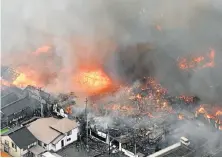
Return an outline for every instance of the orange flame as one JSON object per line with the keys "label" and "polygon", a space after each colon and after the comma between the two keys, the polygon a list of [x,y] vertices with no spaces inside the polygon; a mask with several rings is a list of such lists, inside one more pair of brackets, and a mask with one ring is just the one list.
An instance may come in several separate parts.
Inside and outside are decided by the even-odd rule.
{"label": "orange flame", "polygon": [[74,77],[80,85],[82,89],[86,91],[87,93],[92,94],[101,92],[105,91],[111,87],[112,83],[110,78],[100,69],[95,69],[97,70],[85,71],[83,69],[83,71],[78,74],[78,75]]}
{"label": "orange flame", "polygon": [[[195,57],[190,60],[190,59],[183,58],[179,59],[178,64],[179,68],[184,70],[187,69],[191,69],[199,67],[199,68],[214,67],[215,63],[214,62],[215,55],[215,51],[214,49],[210,49],[210,52],[205,56],[207,57],[202,56],[198,57]],[[205,63],[201,66],[200,63],[204,63],[203,62]]]}
{"label": "orange flame", "polygon": [[216,112],[216,116],[218,116],[222,115],[222,111],[221,110]]}
{"label": "orange flame", "polygon": [[66,113],[68,114],[72,114],[72,107],[70,106],[68,106],[65,110]]}
{"label": "orange flame", "polygon": [[36,86],[37,86],[37,82],[28,77],[26,74],[22,73],[15,79],[17,80],[13,81],[13,84],[22,88],[23,88],[29,85]]}
{"label": "orange flame", "polygon": [[39,55],[44,53],[48,53],[51,48],[50,46],[43,46],[37,49],[37,50],[32,53],[35,55]]}
{"label": "orange flame", "polygon": [[[220,129],[222,126],[219,124],[221,123],[221,119],[218,117],[222,115],[222,110],[219,110],[217,109],[221,107],[213,106],[214,107],[210,106],[212,108],[210,108],[206,110],[203,106],[208,106],[205,104],[206,105],[201,105],[199,109],[197,109],[196,114],[203,114],[204,117],[208,119],[212,119],[214,120],[216,124],[220,125],[221,127],[219,127]],[[209,112],[210,110],[210,114]]]}
{"label": "orange flame", "polygon": [[198,113],[204,114],[207,113],[205,109],[202,107],[200,107],[198,111]]}
{"label": "orange flame", "polygon": [[1,87],[2,85],[7,86],[11,86],[11,83],[1,78],[0,77]]}
{"label": "orange flame", "polygon": [[180,114],[179,113],[178,118],[179,120],[183,120],[184,119],[184,115]]}
{"label": "orange flame", "polygon": [[[34,86],[40,86],[38,87],[44,86],[46,81],[42,81],[46,79],[46,80],[50,77],[52,77],[48,75],[50,74],[46,74],[49,76],[42,74],[38,71],[39,67],[37,65],[36,67],[32,65],[26,65],[23,63],[20,64],[22,65],[17,68],[17,71],[21,74],[11,83],[19,87],[23,88],[29,85]],[[34,60],[39,58],[41,54],[44,54],[49,53],[49,52],[51,48],[52,47],[48,46],[45,45],[35,50],[35,51],[28,54],[27,53],[28,59],[29,57],[31,61],[36,61]],[[40,60],[41,62],[41,57]]]}

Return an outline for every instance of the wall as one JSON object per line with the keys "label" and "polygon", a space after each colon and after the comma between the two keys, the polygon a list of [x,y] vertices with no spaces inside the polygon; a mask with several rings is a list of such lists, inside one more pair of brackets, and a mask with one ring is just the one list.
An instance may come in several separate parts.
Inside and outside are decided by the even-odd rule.
{"label": "wall", "polygon": [[8,141],[9,143],[9,154],[13,156],[14,157],[21,157],[21,152],[20,154],[21,151],[19,147],[17,145],[17,151],[13,148],[12,147],[12,142],[15,144],[11,139],[9,136],[1,136],[1,141],[3,145],[2,148],[4,152],[4,149],[5,141]]}
{"label": "wall", "polygon": [[121,151],[125,153],[124,154],[130,157],[135,157],[134,153],[131,152],[123,148],[121,148]]}
{"label": "wall", "polygon": [[[72,130],[72,134],[69,136],[66,135],[66,136],[62,139],[54,146],[54,145],[50,143],[51,144],[47,145],[47,150],[50,151],[50,150],[57,151],[61,149],[62,149],[61,143],[63,139],[63,141],[64,141],[64,147],[68,145],[77,140],[77,136],[79,131],[78,128],[76,128]],[[67,141],[67,139],[68,139],[71,138],[71,140]]]}

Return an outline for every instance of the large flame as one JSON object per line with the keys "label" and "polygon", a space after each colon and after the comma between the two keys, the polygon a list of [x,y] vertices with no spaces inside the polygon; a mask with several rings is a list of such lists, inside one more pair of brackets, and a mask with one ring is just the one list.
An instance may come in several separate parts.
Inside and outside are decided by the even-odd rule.
{"label": "large flame", "polygon": [[80,69],[79,73],[76,74],[74,78],[74,82],[80,83],[79,84],[79,85],[83,91],[84,91],[89,94],[95,94],[105,92],[110,89],[113,85],[112,81],[111,80],[105,73],[102,69],[94,69],[92,70]]}
{"label": "large flame", "polygon": [[37,86],[37,85],[36,81],[33,80],[29,78],[26,74],[22,73],[15,79],[17,80],[13,81],[13,84],[19,87],[23,88],[27,86],[28,85]]}
{"label": "large flame", "polygon": [[41,81],[38,75],[39,75],[39,73],[30,68],[26,67],[27,68],[23,67],[21,67],[17,70],[19,70],[20,74],[16,79],[17,80],[14,80],[12,84],[17,86],[21,88],[24,88],[29,85],[37,87],[41,87],[45,85],[41,82]]}
{"label": "large flame", "polygon": [[[28,62],[21,60],[21,63],[20,61],[19,66],[16,66],[16,70],[20,75],[11,83],[19,87],[23,88],[29,85],[37,87],[42,87],[47,85],[49,81],[50,80],[54,77],[55,73],[50,71],[49,68],[54,67],[51,62],[51,55],[53,55],[51,49],[53,49],[49,46],[45,45],[36,49],[36,50],[27,54],[25,54],[27,57],[29,61],[30,62]],[[46,58],[45,55],[48,55]],[[45,56],[44,57],[44,58],[41,57]],[[46,59],[44,60],[41,59]]]}

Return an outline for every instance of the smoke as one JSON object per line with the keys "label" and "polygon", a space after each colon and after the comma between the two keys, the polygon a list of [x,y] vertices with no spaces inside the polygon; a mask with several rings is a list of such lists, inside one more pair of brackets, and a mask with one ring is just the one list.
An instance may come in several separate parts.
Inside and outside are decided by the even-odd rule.
{"label": "smoke", "polygon": [[[178,141],[182,136],[186,136],[190,141],[193,146],[197,146],[195,148],[193,151],[195,155],[192,156],[205,156],[202,154],[206,154],[208,153],[213,154],[217,153],[214,151],[217,151],[221,146],[222,141],[221,137],[221,133],[220,131],[216,131],[211,128],[208,127],[210,126],[201,125],[199,121],[191,120],[193,121],[188,121],[184,123],[178,125],[177,123],[175,126],[176,132],[172,133],[167,139],[172,140],[176,140]],[[198,149],[198,152],[194,151]],[[189,156],[191,155],[187,155],[185,156]],[[188,130],[191,129],[193,130]]]}
{"label": "smoke", "polygon": [[[111,1],[106,0],[84,1],[58,0],[54,1],[50,0],[46,1],[40,0],[36,1],[20,0],[15,2],[10,0],[2,0],[2,42],[3,64],[15,66],[26,65],[34,67],[41,67],[36,71],[44,71],[41,76],[53,76],[44,85],[53,91],[63,92],[74,90],[79,90],[72,80],[72,75],[83,63],[87,66],[98,66],[103,67],[112,78],[123,81],[133,82],[146,75],[152,75],[156,77],[173,93],[181,93],[197,95],[203,100],[210,102],[220,101],[221,87],[221,73],[219,73],[221,60],[221,45],[222,35],[220,29],[222,25],[221,16],[222,12],[221,1],[217,0],[209,0],[181,1],[171,0],[166,2],[162,0],[147,1],[143,0]],[[185,56],[189,53],[199,53],[200,55],[209,51],[209,47],[215,49],[216,53],[216,68],[212,70],[205,70],[190,75],[184,74],[177,68],[176,59],[180,56]],[[42,67],[43,59],[24,60],[27,56],[26,52],[29,52],[41,46],[48,44],[53,46],[56,58],[46,58],[47,61],[51,61],[51,66]]]}

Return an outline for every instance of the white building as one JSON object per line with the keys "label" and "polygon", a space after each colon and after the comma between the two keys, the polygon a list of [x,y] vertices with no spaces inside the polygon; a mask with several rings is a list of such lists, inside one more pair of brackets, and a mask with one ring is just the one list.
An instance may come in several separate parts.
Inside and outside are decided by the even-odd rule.
{"label": "white building", "polygon": [[51,117],[49,118],[41,118],[29,124],[27,128],[38,140],[38,144],[48,151],[52,150],[55,152],[61,149],[71,143],[77,140],[78,129],[78,125],[76,121],[68,119],[69,118],[58,119]]}

